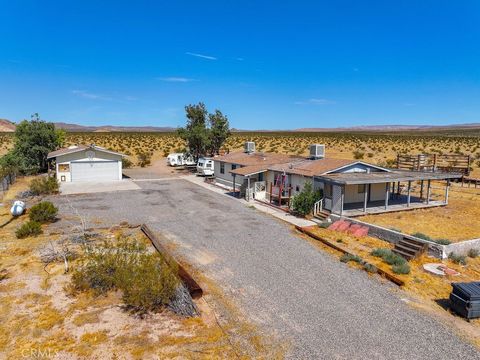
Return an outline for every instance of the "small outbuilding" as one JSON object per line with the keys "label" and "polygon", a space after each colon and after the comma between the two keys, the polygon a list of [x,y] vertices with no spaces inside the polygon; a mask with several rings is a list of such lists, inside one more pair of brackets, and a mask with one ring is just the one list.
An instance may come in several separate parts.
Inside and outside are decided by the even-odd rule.
{"label": "small outbuilding", "polygon": [[55,170],[57,179],[61,182],[99,181],[122,180],[122,159],[125,155],[91,144],[93,145],[73,145],[66,148],[54,151],[48,154],[47,160],[55,164]]}

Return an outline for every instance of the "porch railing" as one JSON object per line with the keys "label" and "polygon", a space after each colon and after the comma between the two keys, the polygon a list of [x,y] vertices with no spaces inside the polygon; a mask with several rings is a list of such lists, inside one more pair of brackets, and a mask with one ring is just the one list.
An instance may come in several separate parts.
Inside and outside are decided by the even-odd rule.
{"label": "porch railing", "polygon": [[315,216],[322,212],[323,208],[323,204],[324,198],[323,198],[316,202],[315,203],[313,209],[313,215]]}

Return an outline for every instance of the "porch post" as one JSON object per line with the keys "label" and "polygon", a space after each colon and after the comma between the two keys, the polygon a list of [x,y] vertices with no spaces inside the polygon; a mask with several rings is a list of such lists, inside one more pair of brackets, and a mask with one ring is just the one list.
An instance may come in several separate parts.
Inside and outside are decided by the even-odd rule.
{"label": "porch post", "polygon": [[248,176],[247,179],[247,201],[250,201],[250,191],[251,193],[250,184],[250,176]]}
{"label": "porch post", "polygon": [[367,211],[368,194],[368,190],[369,188],[368,184],[363,185],[365,186],[364,191],[364,203],[363,212],[366,213]]}
{"label": "porch post", "polygon": [[449,189],[450,185],[450,179],[447,179],[446,183],[445,192],[445,204],[448,204]]}
{"label": "porch post", "polygon": [[236,184],[235,179],[236,181],[236,176],[237,175],[233,174],[233,196],[236,197]]}
{"label": "porch post", "polygon": [[411,197],[411,181],[408,181],[407,199],[407,207],[410,207]]}
{"label": "porch post", "polygon": [[424,184],[424,180],[421,180],[420,196],[421,201],[423,198]]}
{"label": "porch post", "polygon": [[427,182],[427,200],[426,198],[427,206],[430,202],[431,188],[431,182],[430,178]]}
{"label": "porch post", "polygon": [[342,186],[341,187],[341,205],[340,214],[342,217],[343,213],[344,207],[345,189],[345,185],[344,185]]}
{"label": "porch post", "polygon": [[387,210],[389,201],[389,194],[390,188],[390,184],[389,182],[385,184],[385,210]]}

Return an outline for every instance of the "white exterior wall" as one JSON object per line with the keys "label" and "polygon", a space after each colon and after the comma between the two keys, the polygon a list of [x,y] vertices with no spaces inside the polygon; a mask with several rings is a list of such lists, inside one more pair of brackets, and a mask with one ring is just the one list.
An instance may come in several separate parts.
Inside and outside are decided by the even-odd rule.
{"label": "white exterior wall", "polygon": [[[218,161],[214,161],[214,172],[215,180],[224,185],[229,186],[233,186],[233,176],[230,172],[232,169],[232,164],[228,163],[224,163],[225,169],[224,174],[220,174],[220,164],[223,162]],[[243,177],[239,176],[236,176],[236,187],[239,188],[241,184],[242,181],[243,183]],[[238,164],[236,168],[240,167]]]}
{"label": "white exterior wall", "polygon": [[[358,189],[359,185],[346,185],[345,188],[345,198],[344,203],[364,203],[364,192],[358,193]],[[377,201],[385,199],[385,189],[386,183],[380,183],[378,184],[371,184],[369,201]],[[368,187],[368,185],[365,186]]]}
{"label": "white exterior wall", "polygon": [[371,190],[370,197],[370,201],[374,201],[385,200],[385,195],[386,183],[378,183],[376,184],[371,184],[370,192]]}
{"label": "white exterior wall", "polygon": [[[65,176],[65,182],[71,182],[71,161],[77,162],[100,161],[118,161],[118,180],[122,180],[122,156],[120,155],[108,153],[97,150],[95,150],[95,156],[93,159],[89,159],[86,154],[86,150],[80,151],[73,153],[68,154],[60,155],[56,157],[56,170],[57,178],[60,182],[62,176]],[[59,164],[70,164],[70,172],[59,172]]]}

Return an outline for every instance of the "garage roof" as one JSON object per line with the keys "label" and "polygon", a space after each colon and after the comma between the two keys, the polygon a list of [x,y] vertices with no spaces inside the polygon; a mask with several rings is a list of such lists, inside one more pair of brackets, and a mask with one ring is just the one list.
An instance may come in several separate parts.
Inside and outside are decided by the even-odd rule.
{"label": "garage roof", "polygon": [[126,156],[126,155],[116,152],[107,149],[93,144],[91,145],[74,145],[51,152],[47,155],[47,159],[56,158],[56,157],[64,155],[78,152],[90,149],[94,151],[98,151],[113,154],[122,156]]}

